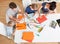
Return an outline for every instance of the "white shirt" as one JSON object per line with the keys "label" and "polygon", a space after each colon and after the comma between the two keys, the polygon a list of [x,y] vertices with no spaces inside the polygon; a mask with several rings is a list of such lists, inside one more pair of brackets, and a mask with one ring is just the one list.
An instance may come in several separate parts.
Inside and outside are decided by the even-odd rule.
{"label": "white shirt", "polygon": [[9,17],[11,16],[15,16],[16,13],[20,10],[18,6],[17,5],[16,11],[15,11],[10,8],[7,10],[6,15],[6,23],[8,23],[10,21]]}

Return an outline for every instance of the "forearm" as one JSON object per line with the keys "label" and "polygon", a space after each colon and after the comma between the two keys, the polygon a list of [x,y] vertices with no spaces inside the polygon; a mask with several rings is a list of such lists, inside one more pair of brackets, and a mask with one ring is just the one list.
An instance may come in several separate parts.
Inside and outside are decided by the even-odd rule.
{"label": "forearm", "polygon": [[20,21],[16,18],[13,17],[9,19],[13,21],[15,22],[17,22]]}

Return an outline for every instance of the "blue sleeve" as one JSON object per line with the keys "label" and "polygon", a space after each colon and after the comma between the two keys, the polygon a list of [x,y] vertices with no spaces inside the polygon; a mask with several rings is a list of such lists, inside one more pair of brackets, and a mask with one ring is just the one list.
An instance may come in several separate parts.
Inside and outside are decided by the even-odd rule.
{"label": "blue sleeve", "polygon": [[30,14],[31,13],[35,13],[36,10],[30,10],[32,9],[28,6],[25,11],[26,13]]}
{"label": "blue sleeve", "polygon": [[30,13],[35,13],[37,11],[35,10],[31,10]]}

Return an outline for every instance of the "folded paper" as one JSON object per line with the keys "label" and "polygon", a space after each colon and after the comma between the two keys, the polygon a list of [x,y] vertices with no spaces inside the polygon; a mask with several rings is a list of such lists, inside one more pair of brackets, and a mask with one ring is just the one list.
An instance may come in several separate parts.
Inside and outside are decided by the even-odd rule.
{"label": "folded paper", "polygon": [[18,15],[17,19],[18,18],[20,20],[24,17],[22,15]]}
{"label": "folded paper", "polygon": [[37,18],[36,20],[40,23],[42,23],[47,20],[46,16],[45,15],[41,15],[43,16]]}
{"label": "folded paper", "polygon": [[23,32],[23,34],[22,39],[28,41],[28,42],[32,42],[32,41],[34,37],[33,32]]}
{"label": "folded paper", "polygon": [[16,29],[19,30],[26,30],[26,22],[22,23],[16,23]]}

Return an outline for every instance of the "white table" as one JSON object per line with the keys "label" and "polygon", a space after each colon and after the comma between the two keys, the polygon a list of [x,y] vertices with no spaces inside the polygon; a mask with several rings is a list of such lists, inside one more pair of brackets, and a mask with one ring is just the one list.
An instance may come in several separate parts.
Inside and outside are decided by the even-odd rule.
{"label": "white table", "polygon": [[[22,35],[23,32],[26,31],[30,31],[34,32],[34,38],[32,42],[60,42],[60,29],[58,25],[57,25],[55,29],[54,29],[50,27],[49,26],[51,21],[54,20],[54,21],[58,19],[60,19],[60,14],[50,14],[45,17],[49,18],[44,22],[41,24],[39,25],[45,25],[45,26],[41,32],[38,34],[41,36],[37,36],[36,34],[37,32],[35,27],[31,26],[32,29],[28,28],[28,26],[26,30],[16,30],[15,35],[15,39],[13,40],[17,43],[24,42],[28,42],[26,41],[21,39]],[[38,14],[37,13],[37,15],[38,15]],[[34,18],[35,18],[35,17],[34,16]],[[33,27],[34,28],[32,28],[32,27]]]}
{"label": "white table", "polygon": [[0,23],[0,34],[6,36],[6,31],[5,26],[1,21]]}

